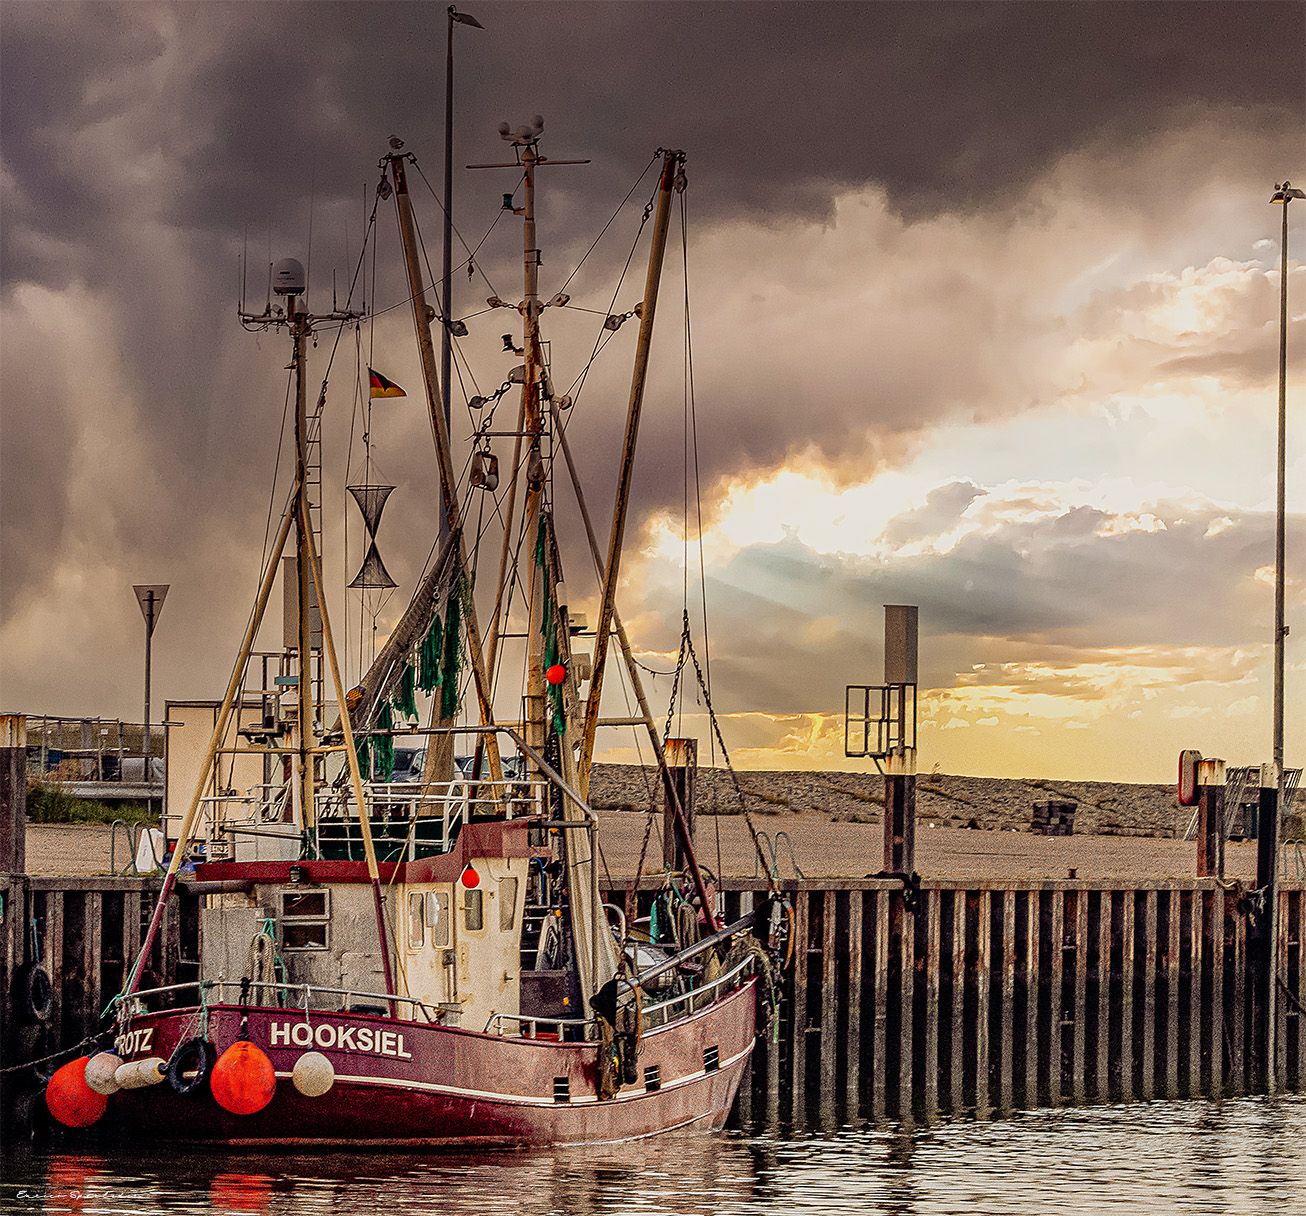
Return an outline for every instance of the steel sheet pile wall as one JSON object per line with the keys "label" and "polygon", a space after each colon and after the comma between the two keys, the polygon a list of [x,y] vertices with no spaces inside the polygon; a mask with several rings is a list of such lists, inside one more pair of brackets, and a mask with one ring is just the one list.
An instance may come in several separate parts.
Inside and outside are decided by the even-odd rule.
{"label": "steel sheet pile wall", "polygon": [[[831,1126],[841,1122],[970,1113],[983,1118],[1021,1108],[1306,1089],[1306,890],[1298,883],[1281,891],[1278,950],[1278,1060],[1271,1086],[1261,1072],[1252,995],[1254,901],[1245,888],[1206,881],[1130,884],[1081,882],[925,883],[916,891],[872,881],[789,884],[798,935],[792,969],[784,979],[778,1038],[761,1044],[740,1096],[740,1119]],[[728,914],[750,907],[754,894],[731,889],[726,896]]]}

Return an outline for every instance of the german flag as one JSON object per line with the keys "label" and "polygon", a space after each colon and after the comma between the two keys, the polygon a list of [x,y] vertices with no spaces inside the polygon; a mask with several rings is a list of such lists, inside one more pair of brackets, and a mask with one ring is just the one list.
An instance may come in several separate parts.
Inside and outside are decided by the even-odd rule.
{"label": "german flag", "polygon": [[377,371],[369,367],[370,398],[405,397],[407,393],[402,388]]}

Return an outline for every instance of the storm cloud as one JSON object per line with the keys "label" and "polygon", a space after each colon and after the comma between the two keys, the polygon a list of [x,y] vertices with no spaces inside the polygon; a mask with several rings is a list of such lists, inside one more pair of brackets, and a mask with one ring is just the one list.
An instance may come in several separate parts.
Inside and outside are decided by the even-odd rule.
{"label": "storm cloud", "polygon": [[[737,489],[794,468],[848,487],[910,464],[950,427],[991,427],[1021,416],[1101,419],[1094,445],[1122,418],[1150,408],[1186,443],[1213,417],[1234,416],[1272,385],[1277,287],[1268,186],[1300,166],[1306,9],[1296,4],[508,4],[468,4],[488,29],[459,33],[459,163],[501,159],[496,123],[544,113],[548,154],[593,158],[589,167],[554,171],[541,197],[546,290],[562,282],[657,146],[685,147],[700,471],[709,528]],[[0,39],[2,198],[0,577],[5,702],[21,707],[131,713],[136,700],[134,581],[171,581],[176,650],[159,654],[163,696],[211,694],[256,575],[284,391],[285,344],[235,328],[238,258],[307,254],[310,218],[315,302],[349,278],[386,137],[403,135],[433,182],[441,154],[444,6],[427,4],[32,4],[9,5]],[[1228,503],[1156,533],[1101,534],[1121,514],[1086,505],[1031,521],[979,471],[959,465],[881,535],[880,574],[843,570],[825,587],[801,542],[750,551],[714,574],[732,612],[768,609],[788,620],[786,656],[827,652],[823,612],[767,594],[787,574],[840,602],[917,596],[956,644],[937,658],[940,689],[991,654],[997,635],[1036,646],[1171,645],[1151,600],[1205,559],[1197,532],[1226,517],[1222,561],[1255,567],[1265,539],[1260,504]],[[384,472],[400,485],[382,538],[388,564],[410,585],[434,527],[431,457],[408,316],[391,310],[336,365],[326,454],[337,482],[351,438],[350,382],[373,349],[412,395],[374,424]],[[677,232],[658,326],[633,527],[636,544],[660,526],[683,529],[683,320]],[[596,362],[572,422],[603,530],[629,370],[633,325]],[[577,304],[604,312],[638,224],[641,191],[569,289]],[[585,365],[601,316],[550,313],[556,379],[567,383]],[[493,221],[505,175],[459,173],[458,224],[473,244]],[[814,692],[745,674],[741,654],[734,707],[777,711],[826,705]],[[506,374],[500,314],[470,319],[465,357],[491,387]],[[516,237],[504,223],[476,259],[495,289],[516,300]],[[1188,620],[1192,646],[1227,646],[1245,605],[1222,598]],[[390,215],[382,213],[376,307],[403,304]],[[967,534],[943,553],[928,538],[999,505],[1010,513],[1004,531]],[[631,604],[656,650],[679,613]],[[489,287],[459,278],[457,313],[477,312]],[[439,213],[421,185],[416,200],[431,241]],[[616,305],[637,299],[639,260]],[[331,489],[325,515],[333,527],[344,507]],[[327,553],[338,571],[349,561],[336,538]],[[630,593],[649,585],[633,556]]]}

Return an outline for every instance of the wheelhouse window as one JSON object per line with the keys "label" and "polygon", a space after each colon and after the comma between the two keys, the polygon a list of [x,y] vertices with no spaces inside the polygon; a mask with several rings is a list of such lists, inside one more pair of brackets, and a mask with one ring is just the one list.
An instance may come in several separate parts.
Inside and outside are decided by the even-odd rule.
{"label": "wheelhouse window", "polygon": [[507,877],[502,880],[499,887],[499,923],[501,931],[511,931],[514,927],[518,888],[518,879],[514,877]]}
{"label": "wheelhouse window", "polygon": [[464,891],[463,898],[465,928],[470,931],[479,930],[484,927],[483,904],[483,892],[479,889]]}
{"label": "wheelhouse window", "polygon": [[448,894],[443,892],[427,892],[425,899],[425,927],[430,930],[431,944],[437,948],[447,948],[450,944],[450,919],[449,914],[450,898]]}
{"label": "wheelhouse window", "polygon": [[425,935],[424,930],[424,896],[420,893],[409,895],[408,904],[408,947],[413,950],[420,949],[424,944]]}
{"label": "wheelhouse window", "polygon": [[327,950],[330,945],[330,893],[327,889],[283,891],[279,896],[280,923],[283,948],[288,951],[306,951]]}

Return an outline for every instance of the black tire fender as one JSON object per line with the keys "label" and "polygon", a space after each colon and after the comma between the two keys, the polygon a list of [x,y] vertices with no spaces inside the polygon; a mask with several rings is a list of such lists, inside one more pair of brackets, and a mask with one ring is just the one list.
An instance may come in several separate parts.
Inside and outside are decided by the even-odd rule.
{"label": "black tire fender", "polygon": [[45,1023],[52,1013],[54,996],[52,982],[46,970],[37,963],[26,965],[19,973],[16,982],[16,1004],[21,1020],[33,1023]]}
{"label": "black tire fender", "polygon": [[166,1068],[166,1079],[173,1091],[180,1095],[189,1095],[202,1088],[208,1080],[217,1057],[216,1050],[211,1042],[204,1038],[194,1037],[178,1044],[168,1061]]}

